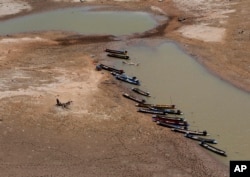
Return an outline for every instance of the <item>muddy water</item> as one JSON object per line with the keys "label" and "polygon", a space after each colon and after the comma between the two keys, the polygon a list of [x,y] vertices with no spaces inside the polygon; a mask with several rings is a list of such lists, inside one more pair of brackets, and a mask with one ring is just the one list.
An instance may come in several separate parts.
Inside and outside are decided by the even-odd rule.
{"label": "muddy water", "polygon": [[88,7],[89,8],[70,8],[57,10],[31,15],[26,16],[5,21],[0,23],[0,35],[10,34],[24,32],[42,31],[53,30],[59,30],[73,32],[77,32],[83,34],[100,34],[123,35],[127,35],[133,33],[138,33],[146,31],[156,26],[157,24],[156,20],[149,14],[144,12],[132,12],[118,11],[120,12],[112,11],[91,11],[92,8]]}
{"label": "muddy water", "polygon": [[[202,130],[207,130],[210,134],[210,138],[215,138],[218,142],[217,147],[227,151],[228,157],[221,157],[212,153],[211,154],[228,165],[229,160],[250,160],[250,143],[249,139],[250,135],[250,95],[234,87],[211,74],[194,59],[183,52],[173,43],[166,42],[156,47],[151,47],[144,45],[134,45],[125,49],[129,51],[131,59],[129,62],[140,63],[139,66],[128,65],[124,64],[120,61],[115,62],[117,66],[123,68],[128,74],[137,76],[141,80],[141,84],[140,88],[147,90],[152,94],[152,98],[148,99],[148,103],[165,104],[174,104],[185,113],[185,117],[191,125],[189,129]],[[127,85],[131,87],[128,83]]]}

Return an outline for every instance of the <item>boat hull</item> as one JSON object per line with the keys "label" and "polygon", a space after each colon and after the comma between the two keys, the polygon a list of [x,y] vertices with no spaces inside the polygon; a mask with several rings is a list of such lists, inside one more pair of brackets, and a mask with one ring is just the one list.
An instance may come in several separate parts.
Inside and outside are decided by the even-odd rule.
{"label": "boat hull", "polygon": [[152,115],[152,121],[157,122],[157,121],[168,124],[172,124],[180,126],[189,126],[189,125],[185,119],[181,118],[171,118],[166,116],[162,117],[164,116],[158,116],[154,115],[153,117]]}
{"label": "boat hull", "polygon": [[140,99],[132,96],[126,93],[121,94],[126,98],[127,98],[134,101],[138,103],[143,103],[146,101],[144,99]]}
{"label": "boat hull", "polygon": [[137,107],[152,108],[161,110],[162,109],[175,109],[175,105],[164,105],[150,104],[136,104]]}
{"label": "boat hull", "polygon": [[127,53],[127,51],[126,50],[122,51],[124,50],[115,50],[109,49],[105,49],[105,52],[111,53],[118,54],[126,55]]}
{"label": "boat hull", "polygon": [[184,126],[173,124],[164,123],[159,121],[157,121],[156,124],[164,127],[171,128],[175,128],[179,129],[188,130],[188,126]]}
{"label": "boat hull", "polygon": [[150,93],[142,90],[138,88],[132,88],[131,90],[141,95],[145,96],[150,97]]}
{"label": "boat hull", "polygon": [[139,112],[151,114],[156,114],[165,115],[166,113],[162,111],[156,111],[148,109],[144,108],[146,109],[140,108],[139,107],[138,112]]}
{"label": "boat hull", "polygon": [[109,71],[119,74],[123,74],[124,72],[125,71],[121,70],[108,66],[103,64],[100,64],[96,66],[96,69],[99,70],[103,69]]}
{"label": "boat hull", "polygon": [[213,144],[217,144],[217,141],[213,139],[202,138],[202,137],[197,136],[189,134],[188,134],[183,135],[187,138],[189,138],[193,140],[207,143]]}
{"label": "boat hull", "polygon": [[170,130],[180,133],[189,134],[193,135],[206,136],[208,135],[206,130],[205,130],[201,132],[199,131],[187,130],[175,128],[174,128]]}
{"label": "boat hull", "polygon": [[225,151],[222,150],[213,146],[208,144],[204,142],[200,142],[199,144],[206,149],[211,151],[222,156],[227,156]]}
{"label": "boat hull", "polygon": [[162,111],[168,114],[174,114],[179,115],[183,115],[183,114],[180,110],[170,109],[159,109],[151,107],[149,108],[156,111]]}
{"label": "boat hull", "polygon": [[128,60],[129,58],[129,56],[125,55],[117,54],[113,53],[109,53],[108,55],[107,53],[107,56],[121,59],[125,59]]}
{"label": "boat hull", "polygon": [[124,82],[126,82],[130,84],[136,85],[140,85],[140,84],[139,80],[134,77],[129,77],[122,74],[123,75],[118,75],[114,76],[117,77],[115,78]]}

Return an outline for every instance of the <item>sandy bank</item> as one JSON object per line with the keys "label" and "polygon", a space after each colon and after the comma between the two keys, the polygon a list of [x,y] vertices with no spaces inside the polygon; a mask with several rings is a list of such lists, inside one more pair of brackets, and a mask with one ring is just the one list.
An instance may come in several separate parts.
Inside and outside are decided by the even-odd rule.
{"label": "sandy bank", "polygon": [[23,11],[28,11],[32,9],[32,8],[28,3],[23,1],[7,0],[0,0],[0,17],[4,17],[3,16],[15,14]]}
{"label": "sandy bank", "polygon": [[[199,0],[189,0],[185,1],[181,0],[173,0],[180,9],[186,13],[185,15],[187,19],[191,15],[193,19],[194,17],[194,24],[185,25],[178,30],[183,36],[189,38],[193,39],[197,39],[206,42],[222,42],[225,36],[226,31],[224,24],[228,23],[227,17],[228,19],[228,14],[236,12],[234,8],[233,10],[232,4],[231,2],[219,1],[211,0],[213,1]],[[217,24],[222,24],[220,25]]]}

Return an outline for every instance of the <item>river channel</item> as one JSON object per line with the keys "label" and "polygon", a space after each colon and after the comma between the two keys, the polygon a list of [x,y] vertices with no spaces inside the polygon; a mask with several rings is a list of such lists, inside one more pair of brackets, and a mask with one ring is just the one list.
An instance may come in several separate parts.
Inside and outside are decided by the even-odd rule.
{"label": "river channel", "polygon": [[[141,81],[141,89],[149,91],[153,97],[147,99],[147,103],[164,104],[174,104],[184,112],[184,116],[188,121],[190,125],[190,129],[199,130],[207,130],[210,135],[209,137],[217,140],[218,144],[215,146],[227,152],[228,157],[221,157],[215,154],[210,153],[224,163],[229,164],[229,160],[250,160],[250,154],[249,152],[250,146],[249,138],[250,134],[250,113],[249,109],[250,105],[250,95],[247,93],[238,89],[226,82],[213,75],[193,58],[181,50],[175,43],[166,41],[154,47],[139,42],[126,48],[131,59],[129,62],[140,64],[137,66],[124,64],[120,61],[114,61],[116,66],[125,70],[128,75],[135,76]],[[125,84],[129,87],[132,85]],[[166,127],[166,131],[169,131]]]}

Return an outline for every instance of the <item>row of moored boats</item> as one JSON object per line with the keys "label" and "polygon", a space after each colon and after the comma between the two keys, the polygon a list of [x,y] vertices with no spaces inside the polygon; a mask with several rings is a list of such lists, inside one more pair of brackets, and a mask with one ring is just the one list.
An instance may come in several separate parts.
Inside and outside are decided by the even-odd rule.
{"label": "row of moored boats", "polygon": [[[157,125],[169,128],[174,132],[183,133],[185,137],[193,140],[198,141],[201,146],[211,151],[223,156],[226,156],[226,152],[210,144],[217,144],[217,141],[215,139],[205,138],[209,135],[206,130],[202,131],[190,130],[189,125],[186,119],[182,117],[183,112],[175,107],[177,106],[172,104],[168,105],[164,104],[164,105],[146,103],[146,101],[144,98],[140,98],[130,93],[123,93],[124,97],[136,102],[136,106],[138,107],[138,112],[152,114],[152,121],[157,123]],[[131,84],[139,86],[141,82],[134,76],[132,77],[127,75],[123,70],[117,69],[113,67],[102,64],[96,66],[96,70],[106,70],[110,72],[116,79]],[[107,56],[114,57],[122,59],[130,59],[127,55],[127,51],[117,50],[106,49],[105,52],[108,52]],[[131,92],[138,94],[145,97],[151,97],[150,92],[144,91],[137,87],[132,87]]]}

